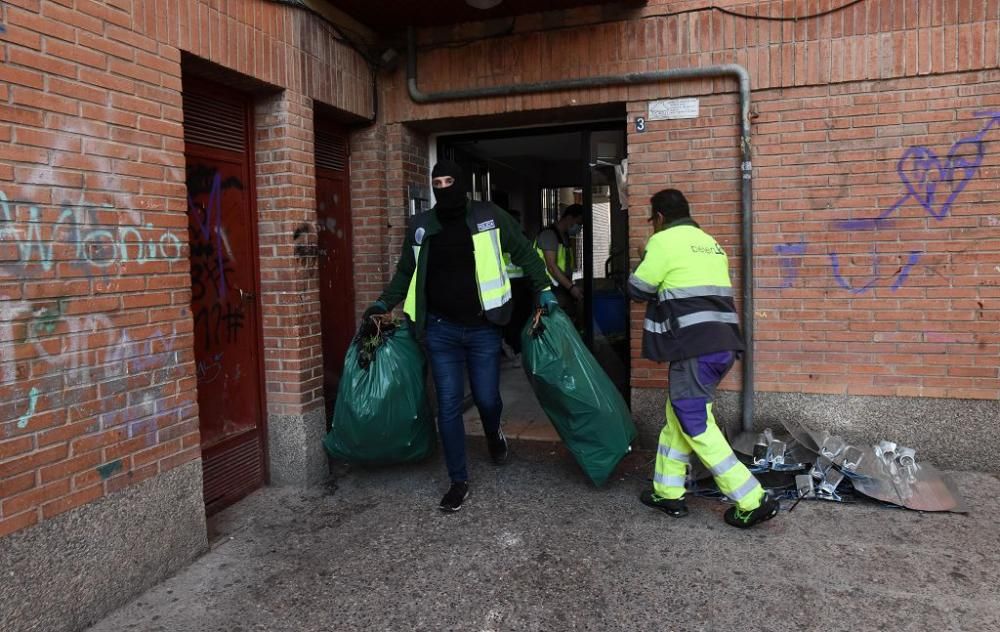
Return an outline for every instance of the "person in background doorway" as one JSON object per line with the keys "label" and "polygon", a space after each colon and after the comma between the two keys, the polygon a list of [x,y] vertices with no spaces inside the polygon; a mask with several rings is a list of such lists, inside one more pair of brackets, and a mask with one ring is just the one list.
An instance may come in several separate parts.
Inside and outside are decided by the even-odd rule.
{"label": "person in background doorway", "polygon": [[552,287],[561,307],[575,323],[578,303],[583,300],[583,292],[573,284],[573,274],[576,268],[575,261],[575,251],[570,241],[570,237],[577,235],[582,228],[584,206],[578,204],[571,204],[564,210],[559,220],[542,230],[536,238],[535,247],[539,255],[543,259]]}
{"label": "person in background doorway", "polygon": [[[531,279],[526,276],[523,269],[514,263],[509,253],[504,252],[504,258],[508,276],[511,282],[513,307],[510,321],[503,329],[503,352],[512,362],[515,367],[520,367],[521,341],[521,334],[524,326],[531,314],[534,303]],[[511,216],[520,223],[520,212],[513,210],[508,210]],[[522,226],[522,235],[527,239]]]}
{"label": "person in background doorway", "polygon": [[411,218],[396,273],[377,301],[363,313],[362,328],[374,327],[373,317],[384,314],[403,301],[405,315],[412,321],[416,337],[424,343],[437,395],[439,431],[451,485],[438,506],[444,512],[458,512],[469,493],[463,417],[464,377],[467,368],[474,401],[479,411],[491,459],[499,465],[507,459],[509,448],[501,427],[502,403],[499,390],[499,369],[501,349],[501,328],[508,323],[512,313],[511,286],[505,269],[503,253],[509,253],[513,263],[521,267],[532,283],[540,306],[547,307],[557,304],[542,264],[521,232],[521,225],[493,203],[468,200],[468,183],[459,164],[447,160],[436,163],[432,172],[432,185],[436,201],[434,208]]}
{"label": "person in background doorway", "polygon": [[720,490],[736,504],[725,513],[725,522],[744,529],[775,517],[780,503],[768,495],[750,471],[737,458],[714,420],[712,404],[717,387],[744,348],[726,254],[719,244],[691,218],[689,205],[681,191],[666,188],[651,197],[653,236],[649,239],[642,261],[629,280],[629,292],[634,300],[647,302],[642,344],[642,357],[669,364],[669,375],[666,423],[660,435],[652,489],[641,494],[641,501],[674,517],[686,516],[685,481],[692,453],[711,471]]}

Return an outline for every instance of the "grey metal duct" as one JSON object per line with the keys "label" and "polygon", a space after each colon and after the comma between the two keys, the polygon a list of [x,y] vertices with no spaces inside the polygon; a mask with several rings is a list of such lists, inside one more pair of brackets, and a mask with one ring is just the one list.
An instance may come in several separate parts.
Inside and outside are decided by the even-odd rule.
{"label": "grey metal duct", "polygon": [[491,97],[503,97],[563,90],[585,89],[731,76],[737,79],[739,84],[740,118],[742,239],[743,243],[741,266],[743,281],[743,329],[747,347],[743,359],[742,428],[746,433],[753,428],[754,385],[753,374],[753,327],[754,323],[752,262],[753,256],[751,135],[749,118],[750,106],[750,77],[745,68],[736,64],[729,64],[632,73],[612,76],[602,76],[426,93],[421,91],[417,84],[416,41],[414,28],[410,26],[408,33],[407,85],[410,98],[415,102],[423,104]]}

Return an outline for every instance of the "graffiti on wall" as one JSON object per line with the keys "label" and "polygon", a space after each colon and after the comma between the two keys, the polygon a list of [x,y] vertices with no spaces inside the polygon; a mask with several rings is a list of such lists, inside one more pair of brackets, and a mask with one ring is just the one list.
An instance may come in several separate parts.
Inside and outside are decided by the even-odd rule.
{"label": "graffiti on wall", "polygon": [[310,242],[313,231],[312,227],[307,223],[302,223],[297,227],[293,233],[294,251],[296,257],[301,267],[312,267],[321,253],[318,245]]}
{"label": "graffiti on wall", "polygon": [[[974,112],[974,118],[985,119],[985,123],[975,135],[961,139],[954,143],[943,159],[930,147],[919,145],[909,147],[897,161],[896,172],[903,190],[894,203],[874,217],[833,222],[830,229],[841,232],[862,231],[876,231],[891,228],[893,215],[909,203],[916,202],[929,217],[938,222],[946,218],[962,192],[978,173],[986,155],[985,142],[987,134],[995,127],[1000,126],[1000,111]],[[924,253],[915,249],[905,253],[905,260],[887,270],[880,266],[877,245],[873,243],[869,276],[866,280],[852,282],[843,270],[840,253],[831,250],[827,253],[832,277],[838,287],[853,294],[861,294],[881,286],[888,286],[892,292],[903,286]],[[779,258],[781,287],[791,287],[796,284],[802,260],[808,249],[806,242],[777,244],[774,249]]]}
{"label": "graffiti on wall", "polygon": [[[172,230],[154,229],[152,224],[143,222],[141,212],[119,213],[109,207],[74,206],[62,205],[49,216],[37,205],[21,204],[9,200],[4,191],[0,191],[0,244],[6,251],[0,263],[0,269],[15,278],[31,278],[50,271],[61,262],[84,268],[87,273],[101,273],[114,264],[134,262],[141,265],[155,261],[178,261],[184,253],[182,240]],[[118,225],[118,217],[131,218],[132,225]]]}
{"label": "graffiti on wall", "polygon": [[[76,303],[89,297],[34,298],[29,300],[20,295],[0,294],[0,387],[4,387],[6,396],[25,403],[10,419],[16,422],[4,428],[26,429],[56,388],[61,390],[175,363],[175,356],[164,357],[172,343],[172,333],[158,330],[149,340],[135,341],[105,313],[84,313]],[[134,268],[157,262],[176,262],[186,255],[184,239],[168,229],[153,226],[141,211],[117,209],[110,205],[60,204],[49,206],[13,199],[0,190],[0,280],[99,279],[120,278],[124,264]],[[80,403],[64,399],[63,404]]]}
{"label": "graffiti on wall", "polygon": [[223,178],[217,169],[203,165],[193,165],[187,172],[189,231],[191,242],[191,265],[192,299],[195,328],[200,328],[207,352],[225,343],[235,342],[246,320],[241,296],[231,296],[231,279],[237,261],[223,222],[222,203],[223,193],[229,189],[243,190],[243,183],[236,177]]}
{"label": "graffiti on wall", "polygon": [[[203,165],[196,165],[188,169],[187,179],[188,195],[188,212],[191,242],[193,300],[198,302],[205,294],[207,284],[211,286],[216,296],[225,297],[228,292],[228,275],[232,274],[231,263],[234,257],[222,220],[222,196],[224,191],[231,188],[242,190],[244,185],[237,177],[231,177],[223,180],[217,170]],[[207,203],[197,202],[195,197],[208,195]]]}
{"label": "graffiti on wall", "polygon": [[[177,362],[171,332],[157,327],[146,339],[133,340],[127,330],[115,326],[107,314],[69,314],[74,299],[68,297],[52,299],[18,300],[6,295],[0,295],[0,386],[10,386],[57,376],[62,389],[110,380],[173,365]],[[28,389],[25,412],[17,417],[16,428],[23,429],[27,427],[38,409],[39,398],[53,394],[33,385]],[[123,423],[133,421],[141,411],[134,410],[124,414],[119,421]],[[31,362],[19,361],[22,357],[32,358]],[[81,403],[66,399],[65,404]]]}
{"label": "graffiti on wall", "polygon": [[200,325],[203,329],[205,344],[205,350],[209,351],[220,346],[224,343],[232,343],[237,341],[239,333],[243,328],[246,317],[241,304],[232,302],[226,302],[200,306],[196,309],[194,321],[196,330]]}

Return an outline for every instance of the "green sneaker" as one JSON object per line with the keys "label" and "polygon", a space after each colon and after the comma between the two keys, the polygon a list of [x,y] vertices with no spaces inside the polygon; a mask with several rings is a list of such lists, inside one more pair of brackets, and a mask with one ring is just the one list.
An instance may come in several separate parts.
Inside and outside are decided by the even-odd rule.
{"label": "green sneaker", "polygon": [[662,511],[668,515],[677,518],[688,515],[688,509],[684,499],[666,499],[657,497],[650,489],[642,493],[639,500],[645,505]]}
{"label": "green sneaker", "polygon": [[734,506],[730,508],[725,512],[724,519],[726,523],[735,527],[744,529],[749,528],[757,524],[771,519],[777,515],[780,507],[779,501],[766,494],[760,506],[750,511],[742,511]]}

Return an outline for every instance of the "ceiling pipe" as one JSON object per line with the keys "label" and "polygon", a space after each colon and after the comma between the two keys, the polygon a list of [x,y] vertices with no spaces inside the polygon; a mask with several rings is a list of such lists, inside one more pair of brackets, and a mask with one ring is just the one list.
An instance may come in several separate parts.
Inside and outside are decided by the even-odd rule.
{"label": "ceiling pipe", "polygon": [[741,264],[743,287],[743,330],[746,346],[743,358],[742,387],[742,430],[747,433],[753,429],[754,401],[754,357],[753,254],[752,182],[750,108],[751,91],[749,74],[743,66],[735,64],[715,65],[700,67],[629,73],[611,76],[601,76],[425,93],[417,86],[416,37],[414,27],[409,27],[407,33],[408,56],[407,61],[407,86],[411,100],[421,104],[495,97],[504,97],[564,90],[586,89],[721,77],[735,77],[739,86],[741,163],[740,167],[742,224],[742,251]]}

